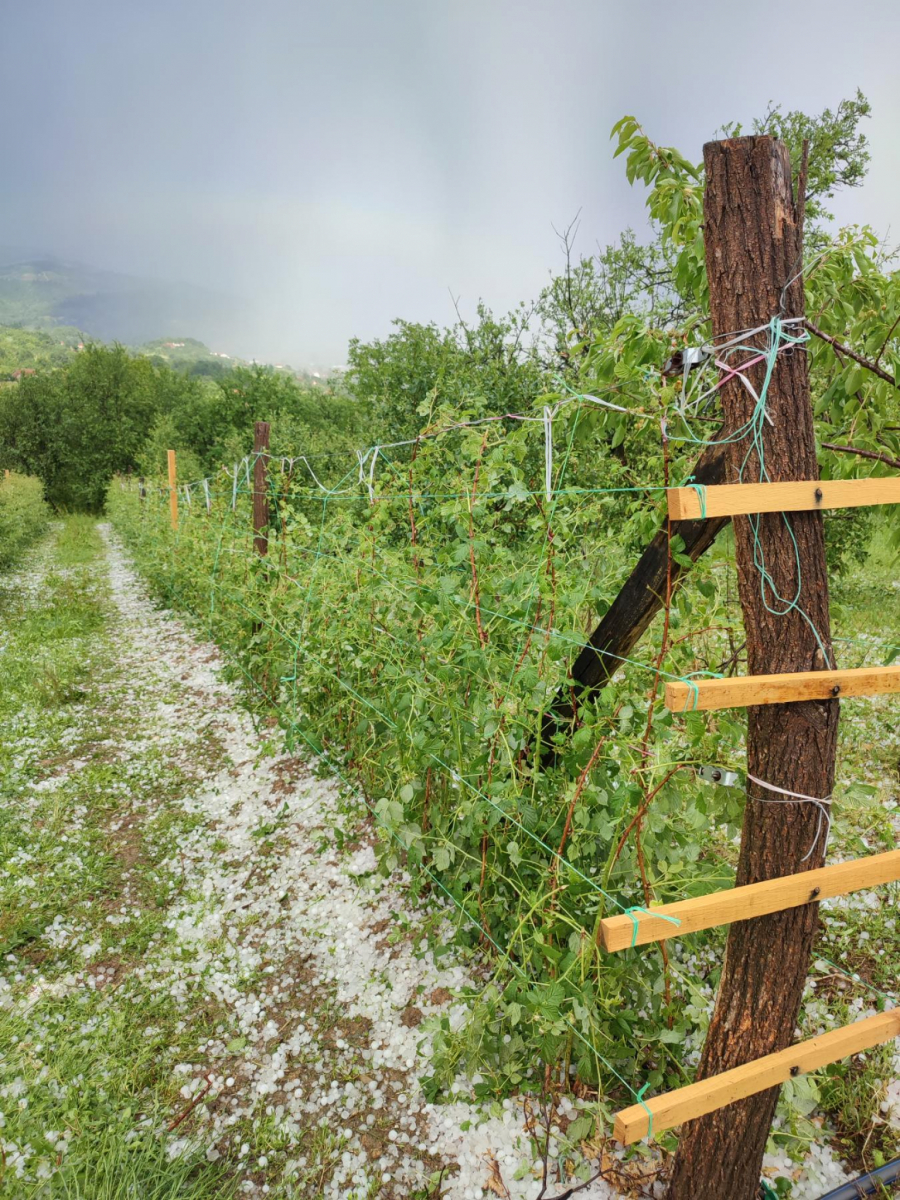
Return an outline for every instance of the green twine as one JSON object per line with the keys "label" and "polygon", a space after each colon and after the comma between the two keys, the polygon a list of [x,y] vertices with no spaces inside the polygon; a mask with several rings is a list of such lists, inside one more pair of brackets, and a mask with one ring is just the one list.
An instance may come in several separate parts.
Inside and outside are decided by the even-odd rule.
{"label": "green twine", "polygon": [[[755,404],[750,418],[742,427],[726,438],[708,441],[696,437],[685,420],[689,441],[706,446],[738,442],[746,437],[749,444],[739,471],[739,482],[745,482],[745,471],[755,451],[759,466],[759,482],[771,482],[765,463],[765,451],[763,434],[766,412],[767,397],[778,353],[783,344],[797,346],[808,340],[809,335],[806,331],[796,336],[786,333],[780,316],[775,315],[769,323],[769,339],[765,354],[765,373],[763,382],[758,394],[754,392]],[[803,580],[798,544],[788,517],[784,512],[782,516],[794,547],[797,582],[794,597],[789,599],[780,595],[766,566],[760,535],[760,514],[748,516],[753,538],[753,554],[754,564],[759,573],[761,597],[766,610],[775,616],[785,616],[795,610],[807,622],[827,664],[831,664],[832,659],[811,619],[800,604]],[[701,519],[706,517],[706,506],[702,486],[688,482],[684,486],[692,487],[697,492],[701,505]],[[741,345],[733,348],[758,354],[758,350],[750,346]],[[771,592],[772,604],[767,593]]]}
{"label": "green twine", "polygon": [[696,711],[699,705],[699,685],[692,676],[705,676],[718,679],[724,678],[719,672],[705,671],[696,671],[687,676],[682,677],[679,681],[685,683],[690,690],[682,712]]}
{"label": "green twine", "polygon": [[693,482],[695,476],[690,476],[682,486],[695,491],[698,497],[700,508],[700,520],[707,520],[707,490],[706,485],[697,482]]}
{"label": "green twine", "polygon": [[648,1104],[644,1101],[643,1096],[650,1083],[645,1083],[635,1095],[636,1102],[644,1108],[648,1115],[648,1124],[647,1139],[651,1139],[653,1135],[653,1113]]}
{"label": "green twine", "polygon": [[627,916],[632,920],[633,926],[631,949],[636,946],[639,923],[636,914],[640,912],[653,917],[657,917],[678,926],[682,923],[680,919],[637,905],[629,907],[623,910],[623,915]]}
{"label": "green twine", "polygon": [[[785,616],[794,610],[807,622],[827,665],[833,661],[812,620],[800,604],[803,580],[799,549],[791,523],[786,513],[782,513],[782,518],[793,545],[797,582],[793,598],[789,599],[780,595],[767,568],[760,535],[761,519],[760,514],[752,514],[748,518],[752,533],[754,565],[759,573],[761,599],[766,610],[773,615]],[[795,338],[785,332],[780,317],[774,316],[770,323],[769,343],[766,352],[766,366],[765,375],[754,412],[749,423],[749,445],[739,472],[739,481],[743,484],[746,468],[755,450],[759,464],[759,482],[772,482],[765,464],[765,451],[763,434],[767,396],[781,342],[795,345],[807,340],[808,334]],[[773,604],[768,600],[767,589],[771,592]]]}

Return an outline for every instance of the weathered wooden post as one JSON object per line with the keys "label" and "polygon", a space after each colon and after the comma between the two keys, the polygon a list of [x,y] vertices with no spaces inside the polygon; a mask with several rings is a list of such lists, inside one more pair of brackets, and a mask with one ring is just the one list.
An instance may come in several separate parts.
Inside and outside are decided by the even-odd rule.
{"label": "weathered wooden post", "polygon": [[[757,135],[706,144],[705,240],[713,336],[767,326],[773,316],[800,317],[805,312],[802,279],[802,196],[794,203],[788,148],[771,138]],[[815,632],[833,665],[823,526],[819,511],[734,517],[739,593],[746,632],[749,675],[818,670],[826,666]],[[792,1042],[818,921],[817,902],[731,925],[716,1004],[696,1078],[704,1079],[788,1046]],[[780,1089],[776,1086],[683,1125],[668,1200],[754,1200],[758,1192],[761,1164]],[[752,707],[748,709],[747,764],[748,774],[790,792],[824,799],[832,795],[839,701],[831,699]],[[816,837],[819,812],[814,804],[763,802],[770,793],[749,782],[736,884],[741,886],[822,866],[825,840]],[[768,421],[762,425],[765,466],[770,481],[819,479],[805,349],[800,347],[776,357],[767,396]],[[755,402],[738,377],[720,389],[727,429],[733,433],[749,422]],[[727,481],[735,482],[749,446],[744,438],[727,446]],[[763,387],[765,361],[744,371],[758,395]],[[756,453],[749,458],[742,482],[760,479]],[[756,562],[761,551],[773,586],[762,583]],[[769,329],[746,340],[764,350]],[[729,364],[738,367],[751,356],[735,353]],[[799,587],[798,605],[789,605]]]}
{"label": "weathered wooden post", "polygon": [[268,498],[268,475],[270,423],[258,420],[254,425],[253,514],[254,546],[258,554],[266,556],[268,548],[269,503]]}
{"label": "weathered wooden post", "polygon": [[168,463],[169,496],[171,527],[175,532],[178,528],[178,507],[177,488],[176,451],[171,449],[167,451]]}

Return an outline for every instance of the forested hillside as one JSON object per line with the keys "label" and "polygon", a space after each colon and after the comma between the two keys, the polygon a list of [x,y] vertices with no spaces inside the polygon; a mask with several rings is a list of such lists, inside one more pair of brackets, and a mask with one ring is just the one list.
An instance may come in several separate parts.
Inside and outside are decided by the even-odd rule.
{"label": "forested hillside", "polygon": [[226,338],[240,328],[242,313],[241,301],[197,287],[128,276],[49,256],[0,259],[0,324],[55,332],[61,328],[76,328],[92,339],[135,345],[188,330],[202,334],[219,328]]}
{"label": "forested hillside", "polygon": [[74,329],[59,326],[52,333],[20,327],[0,326],[0,383],[15,381],[24,372],[30,373],[65,366],[69,363],[82,341],[81,333]]}

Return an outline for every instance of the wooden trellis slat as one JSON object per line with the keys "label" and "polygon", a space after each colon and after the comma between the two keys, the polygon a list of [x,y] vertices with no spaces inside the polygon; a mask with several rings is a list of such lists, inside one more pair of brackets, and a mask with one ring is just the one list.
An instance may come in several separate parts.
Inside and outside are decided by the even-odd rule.
{"label": "wooden trellis slat", "polygon": [[668,489],[668,516],[673,520],[715,518],[762,513],[834,509],[900,503],[900,476],[846,480],[798,481],[769,483],[723,484],[704,488],[682,487]]}
{"label": "wooden trellis slat", "polygon": [[888,852],[709,894],[655,907],[648,912],[637,911],[600,920],[600,934],[603,947],[609,952],[680,936],[701,930],[761,916],[836,896],[897,881],[900,877],[900,849]]}
{"label": "wooden trellis slat", "polygon": [[677,712],[700,710],[706,711],[728,708],[891,693],[900,691],[900,664],[843,670],[828,670],[738,677],[723,679],[698,679],[692,683],[677,681],[666,683],[665,702],[668,709]]}
{"label": "wooden trellis slat", "polygon": [[900,1009],[894,1009],[853,1023],[696,1083],[653,1098],[620,1111],[615,1118],[614,1135],[621,1144],[627,1145],[648,1136],[652,1112],[652,1133],[657,1134],[742,1099],[783,1083],[797,1074],[812,1071],[900,1036]]}

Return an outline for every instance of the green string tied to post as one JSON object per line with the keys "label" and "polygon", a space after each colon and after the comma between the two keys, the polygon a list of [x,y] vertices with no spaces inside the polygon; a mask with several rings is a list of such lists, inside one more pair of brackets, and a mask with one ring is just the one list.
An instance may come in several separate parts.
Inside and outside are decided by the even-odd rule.
{"label": "green string tied to post", "polygon": [[682,923],[680,919],[667,915],[657,911],[650,910],[642,906],[636,905],[627,908],[623,910],[623,915],[627,916],[632,920],[633,928],[631,948],[635,948],[639,923],[636,914],[640,912],[653,917],[657,917],[678,926]]}
{"label": "green string tied to post", "polygon": [[694,477],[692,474],[685,482],[682,486],[694,490],[698,498],[700,509],[700,520],[706,520],[707,516],[707,489],[705,484],[699,483],[694,481]]}
{"label": "green string tied to post", "polygon": [[648,1104],[644,1101],[643,1096],[649,1085],[649,1082],[643,1085],[635,1095],[636,1101],[644,1108],[648,1115],[648,1125],[647,1138],[651,1139],[653,1135],[653,1113]]}
{"label": "green string tied to post", "polygon": [[694,672],[687,676],[681,677],[680,682],[683,682],[690,690],[689,695],[682,712],[696,711],[699,705],[699,686],[693,676],[701,676],[719,679],[724,678],[720,672],[706,671],[702,670]]}

